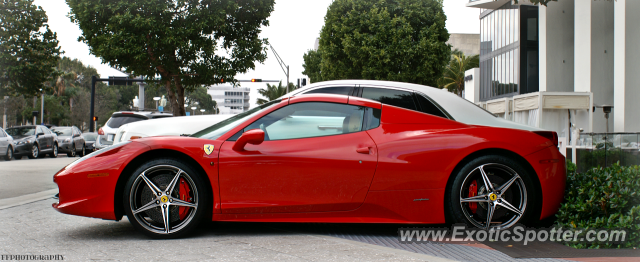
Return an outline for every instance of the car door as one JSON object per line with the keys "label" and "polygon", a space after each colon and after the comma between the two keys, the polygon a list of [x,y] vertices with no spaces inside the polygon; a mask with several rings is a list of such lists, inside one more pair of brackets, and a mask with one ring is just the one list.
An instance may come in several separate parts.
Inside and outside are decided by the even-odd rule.
{"label": "car door", "polygon": [[54,144],[54,136],[53,132],[52,132],[46,127],[42,127],[43,130],[47,139],[47,147],[48,149],[52,149]]}
{"label": "car door", "polygon": [[74,125],[71,129],[72,133],[72,139],[74,150],[78,151],[81,148],[80,141],[78,134],[79,134],[76,129]]}
{"label": "car door", "polygon": [[37,141],[41,151],[44,150],[48,149],[48,139],[44,130],[41,126],[36,126],[36,139]]}
{"label": "car door", "polygon": [[377,149],[374,142],[363,129],[363,117],[366,107],[343,104],[319,102],[293,103],[268,114],[244,128],[244,131],[260,128],[265,131],[265,141],[258,145],[247,145],[243,151],[234,151],[232,147],[242,130],[223,144],[220,151],[219,179],[220,183],[221,207],[223,213],[280,213],[354,210],[363,203],[374,174],[377,163]]}
{"label": "car door", "polygon": [[0,128],[0,155],[5,155],[7,151],[9,143],[7,134],[4,132],[2,128]]}

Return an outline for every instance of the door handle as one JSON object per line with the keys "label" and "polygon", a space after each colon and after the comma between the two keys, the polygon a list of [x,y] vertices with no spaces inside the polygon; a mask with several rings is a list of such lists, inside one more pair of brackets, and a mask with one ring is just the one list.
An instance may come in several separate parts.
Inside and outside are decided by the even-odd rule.
{"label": "door handle", "polygon": [[370,147],[362,147],[364,148],[360,148],[356,149],[357,154],[358,153],[365,154],[370,154]]}

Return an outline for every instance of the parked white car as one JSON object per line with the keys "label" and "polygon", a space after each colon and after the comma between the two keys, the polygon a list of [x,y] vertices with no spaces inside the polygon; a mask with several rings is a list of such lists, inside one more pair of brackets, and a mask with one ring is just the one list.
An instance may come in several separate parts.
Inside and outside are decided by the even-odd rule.
{"label": "parked white car", "polygon": [[187,116],[153,119],[125,124],[119,127],[115,133],[115,136],[113,140],[114,145],[128,140],[146,137],[157,136],[177,136],[185,134],[192,134],[233,116],[233,114],[220,114],[216,115],[205,115]]}

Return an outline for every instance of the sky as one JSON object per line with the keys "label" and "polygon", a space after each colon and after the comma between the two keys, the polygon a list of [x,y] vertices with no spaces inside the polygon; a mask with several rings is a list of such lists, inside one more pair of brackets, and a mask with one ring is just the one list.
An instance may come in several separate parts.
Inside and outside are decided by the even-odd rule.
{"label": "sky", "polygon": [[[324,24],[324,18],[326,11],[332,0],[277,0],[269,20],[270,25],[262,29],[261,37],[266,38],[289,68],[290,74],[289,81],[295,83],[298,78],[306,77],[302,75],[303,54],[312,48]],[[116,76],[124,76],[126,75],[102,63],[101,59],[90,54],[88,46],[77,40],[82,30],[67,17],[70,9],[64,0],[34,0],[34,4],[42,7],[48,15],[50,29],[56,33],[64,56],[77,59],[97,69],[101,77]],[[444,0],[444,11],[447,17],[446,27],[450,33],[479,33],[479,9],[464,7],[468,0]],[[268,49],[268,56],[263,64],[256,63],[255,69],[243,74],[237,75],[236,79],[247,79],[256,78],[286,81],[286,76],[274,56],[272,51]],[[253,108],[259,96],[257,89],[266,87],[266,83],[242,83],[242,87],[251,87],[250,102]]]}

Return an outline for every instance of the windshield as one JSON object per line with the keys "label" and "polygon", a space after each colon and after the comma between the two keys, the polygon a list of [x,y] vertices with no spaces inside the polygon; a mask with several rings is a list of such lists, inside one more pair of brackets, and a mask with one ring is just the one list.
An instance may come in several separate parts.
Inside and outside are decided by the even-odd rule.
{"label": "windshield", "polygon": [[10,128],[6,129],[6,131],[9,135],[14,136],[30,136],[35,135],[35,128],[33,127],[19,127],[15,128]]}
{"label": "windshield", "polygon": [[115,129],[118,128],[123,125],[126,124],[143,120],[146,120],[146,118],[134,116],[113,116],[108,122],[106,125],[110,127]]}
{"label": "windshield", "polygon": [[192,135],[194,137],[209,139],[214,140],[218,138],[230,130],[234,128],[242,123],[248,119],[258,114],[264,110],[281,101],[280,99],[276,99],[247,111],[236,115],[202,130]]}
{"label": "windshield", "polygon": [[50,130],[56,134],[56,135],[61,136],[71,136],[72,132],[71,128],[64,128],[56,127],[58,128],[53,128]]}
{"label": "windshield", "polygon": [[95,133],[86,133],[82,135],[84,136],[82,137],[84,137],[86,141],[95,141],[97,137],[97,134]]}

